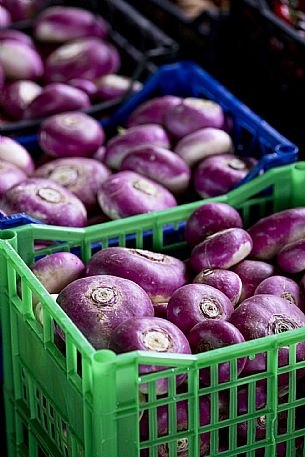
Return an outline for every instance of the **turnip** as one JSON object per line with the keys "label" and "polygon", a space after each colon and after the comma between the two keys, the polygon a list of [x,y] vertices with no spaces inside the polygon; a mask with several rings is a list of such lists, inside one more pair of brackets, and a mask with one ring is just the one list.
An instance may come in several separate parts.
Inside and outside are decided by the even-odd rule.
{"label": "turnip", "polygon": [[[274,295],[260,294],[247,299],[236,308],[230,318],[230,322],[238,328],[246,340],[252,340],[266,336],[279,334],[293,329],[300,328],[305,326],[305,315],[297,306],[282,298]],[[244,376],[259,372],[265,372],[267,367],[266,357],[266,353],[257,353],[254,359],[248,359],[243,372]],[[279,367],[286,366],[289,362],[289,347],[285,346],[278,349],[278,363]],[[305,360],[305,342],[299,342],[296,348],[296,362]],[[279,375],[279,386],[287,385],[289,381],[289,373]],[[297,377],[302,376],[304,370],[297,370]]]}
{"label": "turnip", "polygon": [[194,279],[192,283],[206,284],[215,288],[219,290],[223,293],[229,298],[233,305],[236,305],[239,301],[242,289],[242,282],[240,278],[237,274],[229,270],[215,269],[202,270]]}
{"label": "turnip", "polygon": [[59,113],[77,110],[85,109],[90,107],[90,101],[88,95],[81,90],[66,84],[56,83],[46,85],[36,97],[28,104],[24,113],[24,118],[30,119],[50,116]]}
{"label": "turnip", "polygon": [[39,144],[45,153],[52,157],[86,157],[94,154],[100,145],[104,142],[105,136],[102,126],[96,120],[84,113],[78,112],[68,112],[51,116],[42,123],[39,134]]}
{"label": "turnip", "polygon": [[87,219],[87,215],[86,210],[82,202],[68,190],[53,181],[45,179],[34,178],[28,179],[8,190],[3,198],[3,210],[9,214],[13,214],[21,211],[44,223],[63,226],[82,227],[86,225]]}
{"label": "turnip", "polygon": [[305,270],[305,238],[300,240],[291,242],[284,246],[279,252],[277,257],[278,263],[281,269],[286,272],[291,273],[297,273]]}
{"label": "turnip", "polygon": [[225,131],[211,127],[198,130],[182,138],[175,147],[175,151],[189,166],[193,166],[198,162],[210,156],[221,154],[229,153],[233,152],[234,146],[231,138]]}
{"label": "turnip", "polygon": [[[33,308],[33,312],[36,319],[41,325],[42,326],[44,325],[43,320],[43,306],[41,302],[36,303],[38,304],[34,304]],[[55,301],[57,300],[58,294],[50,294]]]}
{"label": "turnip", "polygon": [[262,294],[266,294],[275,295],[283,298],[287,300],[291,303],[295,305],[299,308],[304,312],[305,310],[304,298],[300,288],[296,282],[291,279],[287,278],[283,276],[271,276],[261,282],[258,286],[255,291],[255,295]]}
{"label": "turnip", "polygon": [[271,215],[261,219],[249,229],[249,233],[253,241],[253,249],[251,254],[253,258],[264,260],[272,259],[286,244],[299,240],[305,237],[305,208],[301,207],[299,208],[289,209]]}
{"label": "turnip", "polygon": [[141,90],[143,86],[139,81],[133,81],[128,77],[115,74],[107,74],[96,80],[96,96],[102,100],[106,101],[115,99],[123,96],[131,87],[131,94],[135,93]]}
{"label": "turnip", "polygon": [[48,3],[46,0],[4,0],[6,6],[10,12],[12,16],[13,22],[25,21],[33,18],[39,11],[43,7]]}
{"label": "turnip", "polygon": [[167,312],[167,318],[181,329],[186,334],[197,324],[208,319],[222,320],[227,320],[231,315],[234,309],[232,304],[228,297],[218,290],[210,286],[202,284],[189,284],[179,288],[173,293],[168,303]]}
{"label": "turnip", "polygon": [[242,179],[246,177],[250,170],[257,162],[254,158],[246,158],[235,156],[231,154],[220,154],[216,156],[208,157],[199,164],[194,175],[194,186],[197,193],[203,198],[208,198],[225,194],[234,188]]}
{"label": "turnip", "polygon": [[42,87],[32,81],[24,80],[13,82],[6,86],[2,95],[2,104],[3,108],[8,115],[13,119],[17,120],[21,120],[24,116],[25,111],[30,103],[42,92]]}
{"label": "turnip", "polygon": [[8,27],[11,23],[11,16],[9,12],[4,6],[0,5],[0,29]]}
{"label": "turnip", "polygon": [[147,124],[145,125],[135,126],[113,137],[107,144],[105,163],[110,167],[114,169],[119,169],[123,160],[132,149],[141,145],[156,145],[165,148],[169,148],[169,139],[167,134],[163,128],[156,124]]}
{"label": "turnip", "polygon": [[90,99],[91,100],[95,98],[97,89],[95,83],[87,79],[77,78],[75,78],[70,80],[65,83],[80,90],[86,93]]}
{"label": "turnip", "polygon": [[0,63],[0,89],[1,91],[4,85],[4,72]]}
{"label": "turnip", "polygon": [[166,303],[169,299],[175,290],[187,283],[187,276],[185,264],[180,260],[170,256],[156,253],[140,249],[132,249],[120,247],[112,247],[100,251],[93,255],[86,268],[86,275],[90,276],[99,274],[119,276],[133,281],[140,285],[148,294],[154,303]]}
{"label": "turnip", "polygon": [[2,42],[0,46],[0,63],[4,71],[6,77],[13,80],[37,80],[41,78],[44,72],[43,63],[39,55],[35,49],[19,41],[9,39]]}
{"label": "turnip", "polygon": [[186,191],[189,186],[191,175],[190,167],[178,156],[167,149],[152,145],[143,145],[130,150],[129,154],[123,159],[120,170],[131,170],[148,177],[152,179],[165,187],[175,194],[178,195]]}
{"label": "turnip", "polygon": [[103,212],[111,219],[117,219],[150,212],[163,210],[177,206],[176,198],[166,188],[155,182],[145,177],[130,171],[122,171],[107,178],[103,183],[98,193],[98,201]]}
{"label": "turnip", "polygon": [[186,225],[185,236],[186,240],[190,246],[194,246],[205,239],[207,237],[222,230],[235,227],[238,228],[243,228],[243,223],[241,217],[235,209],[224,203],[214,202],[212,203],[206,203],[196,209],[189,218]]}
{"label": "turnip", "polygon": [[244,230],[240,228],[230,228],[211,235],[199,244],[193,248],[191,255],[191,265],[196,272],[200,272],[201,270],[218,268],[227,269],[238,263],[250,254],[252,247],[252,241],[250,235]]}
{"label": "turnip", "polygon": [[180,103],[170,107],[164,114],[164,123],[167,130],[177,138],[182,138],[197,130],[209,127],[212,127],[220,129],[224,127],[224,113],[220,105],[212,101],[198,98],[190,98],[192,97],[183,99]]}
{"label": "turnip", "polygon": [[67,285],[83,276],[85,272],[85,266],[81,260],[74,254],[67,252],[58,252],[44,257],[37,261],[31,266],[31,270],[50,294],[59,294]]}
{"label": "turnip", "polygon": [[[195,325],[190,331],[187,336],[193,353],[200,353],[244,342],[245,340],[239,330],[230,323],[224,320],[208,319]],[[218,365],[218,383],[226,382],[230,380],[230,362],[225,362]],[[210,367],[201,369],[199,374],[201,382],[205,385],[210,385]],[[246,358],[244,357],[237,360],[237,375],[241,374],[246,362]]]}
{"label": "turnip", "polygon": [[32,159],[30,155],[26,149],[14,140],[8,137],[0,135],[0,159],[11,163],[15,165],[21,169],[27,174],[31,174],[34,169],[34,164]]}
{"label": "turnip", "polygon": [[97,205],[97,193],[101,185],[110,174],[110,171],[102,164],[94,159],[84,158],[68,158],[64,159],[58,159],[50,162],[35,170],[34,176],[41,178],[48,178],[62,185],[78,197],[84,204],[88,210],[94,209]]}
{"label": "turnip", "polygon": [[140,317],[151,317],[154,315],[153,308],[150,298],[142,288],[132,281],[125,279],[109,275],[98,275],[76,280],[63,289],[59,295],[57,301],[67,314],[86,337],[91,344],[97,349],[108,349],[112,332],[119,324],[129,319],[134,319]]}
{"label": "turnip", "polygon": [[[161,353],[190,354],[191,350],[187,339],[178,327],[164,319],[153,317],[143,317],[139,318],[133,318],[123,322],[115,328],[111,336],[110,344],[110,348],[117,353],[128,352],[136,350],[152,351]],[[168,382],[167,377],[156,381],[156,391],[157,395],[162,395],[168,391]],[[163,370],[168,367],[153,366],[151,365],[140,365],[139,370],[140,375]],[[186,377],[184,374],[176,377],[176,384],[180,385]],[[148,384],[140,384],[140,391],[144,393],[148,393]]]}
{"label": "turnip", "polygon": [[19,168],[13,164],[0,159],[0,198],[2,198],[9,189],[27,179],[27,175]]}
{"label": "turnip", "polygon": [[103,39],[107,37],[109,31],[109,27],[102,17],[97,15],[93,15],[90,11],[80,8],[64,6],[54,6],[47,9],[40,14],[36,21],[34,31],[35,38],[40,41],[52,43],[61,43],[83,37],[94,36]]}
{"label": "turnip", "polygon": [[164,115],[170,107],[175,106],[183,100],[179,97],[171,95],[162,96],[156,97],[143,103],[136,108],[131,114],[128,120],[128,128],[136,125],[153,123],[158,124],[164,126]]}
{"label": "turnip", "polygon": [[19,30],[11,29],[3,29],[5,30],[0,30],[0,43],[1,43],[8,40],[13,41],[17,41],[22,43],[30,47],[34,47],[34,44],[32,38],[28,35]]}
{"label": "turnip", "polygon": [[81,38],[64,44],[51,53],[47,59],[45,65],[45,71],[47,82],[64,82],[76,78],[94,80],[104,75],[118,71],[120,64],[120,55],[114,46],[95,38]]}
{"label": "turnip", "polygon": [[276,268],[272,265],[265,262],[260,261],[248,260],[246,259],[237,264],[232,267],[232,269],[240,278],[242,282],[242,290],[239,302],[241,302],[250,297],[253,296],[258,285],[265,279],[272,276],[276,273]]}

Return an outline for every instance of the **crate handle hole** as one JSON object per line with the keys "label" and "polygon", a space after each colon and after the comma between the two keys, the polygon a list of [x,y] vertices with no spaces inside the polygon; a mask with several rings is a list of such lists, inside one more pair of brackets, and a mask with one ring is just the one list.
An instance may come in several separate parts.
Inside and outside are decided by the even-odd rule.
{"label": "crate handle hole", "polygon": [[0,231],[0,239],[5,240],[12,240],[16,238],[16,232],[15,232],[11,230],[2,230],[4,231]]}
{"label": "crate handle hole", "polygon": [[300,162],[295,164],[295,169],[300,170],[305,170],[305,162]]}

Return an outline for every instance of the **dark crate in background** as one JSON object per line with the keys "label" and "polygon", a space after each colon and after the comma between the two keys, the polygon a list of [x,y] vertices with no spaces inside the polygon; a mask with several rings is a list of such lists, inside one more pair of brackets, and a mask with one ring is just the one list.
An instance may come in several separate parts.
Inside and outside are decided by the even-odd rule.
{"label": "dark crate in background", "polygon": [[180,49],[180,57],[184,59],[189,59],[195,61],[200,64],[223,82],[226,82],[222,76],[224,74],[226,53],[224,49],[225,38],[227,34],[227,28],[229,20],[229,13],[223,10],[218,13],[203,12],[196,17],[190,17],[185,14],[184,11],[171,0],[126,0],[133,6],[147,17],[149,18],[179,43]]}
{"label": "dark crate in background", "polygon": [[[49,1],[48,6],[60,5],[81,7],[89,10],[104,17],[111,27],[110,40],[118,49],[120,53],[122,62],[120,73],[133,78],[145,81],[148,76],[155,72],[160,64],[173,62],[176,59],[178,51],[178,44],[170,37],[123,0],[92,0],[60,1]],[[42,119],[37,120],[20,121],[1,127],[1,134],[14,137],[25,136],[32,133],[36,133],[41,123]],[[123,99],[103,102],[96,104],[85,111],[100,119],[107,117],[117,108],[122,101],[127,99],[129,95],[128,92]],[[23,22],[21,23],[16,23],[14,27],[24,31],[30,31],[32,27],[32,22]]]}
{"label": "dark crate in background", "polygon": [[271,10],[265,0],[234,0],[231,4],[231,33],[230,38],[232,42],[230,56],[231,63],[229,87],[257,112],[300,146],[301,158],[305,157],[301,150],[305,148],[305,136],[303,124],[303,107],[305,100],[305,39],[300,36],[296,29],[283,21]]}

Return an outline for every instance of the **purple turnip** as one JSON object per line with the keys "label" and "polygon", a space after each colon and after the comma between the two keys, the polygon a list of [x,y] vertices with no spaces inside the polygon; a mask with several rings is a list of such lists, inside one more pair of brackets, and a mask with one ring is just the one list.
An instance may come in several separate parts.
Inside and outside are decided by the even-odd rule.
{"label": "purple turnip", "polygon": [[261,282],[258,286],[255,291],[255,295],[264,294],[276,295],[287,300],[291,303],[295,305],[299,308],[304,312],[305,310],[304,298],[300,288],[296,282],[291,279],[287,278],[283,276],[271,276]]}
{"label": "purple turnip", "polygon": [[43,63],[39,55],[35,49],[19,41],[7,39],[9,40],[2,41],[0,47],[0,63],[4,71],[6,77],[13,80],[37,80],[42,77],[44,72]]}
{"label": "purple turnip", "polygon": [[108,275],[98,275],[79,279],[71,283],[60,292],[57,301],[67,314],[86,337],[91,344],[97,349],[108,349],[112,332],[119,324],[129,319],[134,319],[140,317],[151,317],[154,315],[153,308],[150,298],[142,288],[132,281],[125,279]]}
{"label": "purple turnip", "polygon": [[211,235],[199,244],[193,248],[191,255],[191,265],[196,272],[200,272],[201,270],[218,268],[227,269],[238,263],[250,254],[252,247],[252,241],[250,235],[244,230],[240,228],[230,228]]}
{"label": "purple turnip", "polygon": [[186,191],[189,186],[191,175],[190,167],[178,156],[167,149],[152,145],[141,145],[131,150],[121,163],[121,170],[131,170],[150,178],[167,188],[174,194],[177,195],[181,194]]}
{"label": "purple turnip", "polygon": [[176,198],[164,187],[157,183],[137,173],[129,171],[122,171],[107,178],[102,184],[98,193],[98,201],[103,212],[111,219],[118,219],[135,215],[168,209],[177,206]]}
{"label": "purple turnip", "polygon": [[239,276],[235,273],[233,271],[220,269],[210,269],[201,271],[194,279],[192,283],[206,284],[219,290],[227,296],[230,300],[234,306],[238,303],[241,294],[242,288],[242,282]]}
{"label": "purple turnip", "polygon": [[107,144],[105,162],[110,168],[119,169],[123,160],[133,148],[142,145],[154,145],[165,148],[169,148],[169,139],[167,134],[163,128],[156,124],[148,124],[144,125],[136,126],[122,132],[111,139]]}
{"label": "purple turnip", "polygon": [[187,276],[185,264],[180,260],[170,256],[156,253],[140,249],[132,249],[120,247],[114,247],[101,250],[95,254],[87,264],[86,275],[90,276],[99,274],[119,276],[134,281],[146,291],[154,303],[166,303],[169,299],[175,290],[187,283]]}
{"label": "purple turnip", "polygon": [[128,120],[128,127],[130,127],[142,124],[148,124],[152,123],[159,124],[164,126],[164,115],[170,107],[176,106],[178,104],[183,100],[179,97],[170,95],[166,95],[164,96],[156,97],[141,104],[133,111]]}
{"label": "purple turnip", "polygon": [[24,80],[16,81],[11,83],[6,86],[2,95],[2,106],[5,111],[12,119],[19,120],[23,118],[25,111],[30,103],[42,92],[42,87],[32,81]]}
{"label": "purple turnip", "polygon": [[168,303],[167,312],[167,318],[181,329],[186,334],[197,324],[208,319],[223,320],[229,319],[234,309],[232,304],[228,297],[218,290],[213,287],[203,284],[189,284],[179,288],[173,293]]}
{"label": "purple turnip", "polygon": [[241,217],[235,209],[224,203],[215,202],[211,203],[206,203],[199,207],[192,213],[187,222],[185,234],[186,240],[191,247],[192,247],[199,243],[209,236],[215,233],[226,229],[235,227],[238,228],[243,228],[243,223]]}
{"label": "purple turnip", "polygon": [[26,149],[14,140],[8,137],[2,136],[0,134],[0,159],[15,165],[21,169],[27,174],[31,174],[34,169],[34,164],[32,159],[30,155]]}
{"label": "purple turnip", "polygon": [[242,282],[242,290],[239,302],[241,302],[250,297],[253,296],[258,285],[265,279],[275,274],[276,270],[274,266],[265,262],[260,261],[248,260],[244,260],[237,264],[233,266],[232,269],[240,278]]}
{"label": "purple turnip", "polygon": [[5,194],[9,189],[27,179],[26,174],[19,168],[13,164],[0,159],[0,199],[2,199]]}
{"label": "purple turnip", "polygon": [[[112,100],[123,96],[129,89],[131,85],[131,79],[125,76],[114,74],[107,74],[96,80],[96,96],[102,100]],[[143,86],[139,81],[132,81],[131,94],[135,93],[141,90]]]}
{"label": "purple turnip", "polygon": [[305,207],[301,207],[299,208],[289,209],[271,215],[261,219],[249,229],[249,233],[253,241],[253,249],[251,254],[253,258],[264,260],[272,259],[286,244],[299,240],[305,237]]}
{"label": "purple turnip", "polygon": [[[200,353],[244,342],[245,340],[239,330],[230,323],[224,320],[208,319],[195,325],[188,334],[188,339],[193,353]],[[218,365],[218,382],[220,383],[230,381],[230,362],[225,362]],[[201,382],[205,385],[210,385],[210,367],[201,369],[199,374]],[[246,362],[246,358],[244,357],[237,360],[237,375],[241,374]]]}
{"label": "purple turnip", "polygon": [[286,272],[291,273],[297,273],[305,270],[305,238],[300,240],[291,242],[284,246],[279,252],[277,258],[278,263],[281,269]]}

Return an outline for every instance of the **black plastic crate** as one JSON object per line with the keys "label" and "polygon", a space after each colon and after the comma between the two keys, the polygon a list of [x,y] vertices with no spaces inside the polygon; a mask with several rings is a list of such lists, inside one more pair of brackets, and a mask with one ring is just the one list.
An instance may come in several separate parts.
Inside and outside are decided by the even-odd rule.
{"label": "black plastic crate", "polygon": [[294,140],[301,148],[305,146],[305,136],[303,132],[303,117],[296,113],[302,113],[305,100],[305,40],[294,27],[286,23],[273,12],[265,0],[236,0],[232,2],[231,13],[231,28],[234,42],[231,46],[231,56],[233,77],[238,84],[237,93],[241,97],[265,118]]}
{"label": "black plastic crate", "polygon": [[[120,73],[132,78],[132,80],[138,79],[144,81],[150,75],[155,72],[160,64],[173,62],[176,59],[178,51],[178,44],[151,22],[145,18],[131,6],[123,0],[94,0],[62,1],[50,1],[48,6],[55,5],[76,6],[84,8],[101,15],[111,25],[110,40],[118,49],[120,53],[122,62]],[[36,132],[43,119],[16,122],[0,127],[1,134],[16,137]],[[84,111],[99,119],[107,117],[117,108],[119,104],[126,100],[130,94],[128,90],[123,98],[96,104],[88,109]],[[25,31],[31,31],[31,22],[15,23],[15,28]]]}
{"label": "black plastic crate", "polygon": [[217,73],[217,69],[222,60],[219,57],[222,38],[225,34],[224,30],[228,21],[229,16],[228,11],[220,10],[214,13],[205,11],[195,17],[190,17],[186,15],[182,9],[170,0],[126,0],[133,6],[149,18],[173,38],[178,41],[181,48],[181,57],[197,61],[210,71]]}

